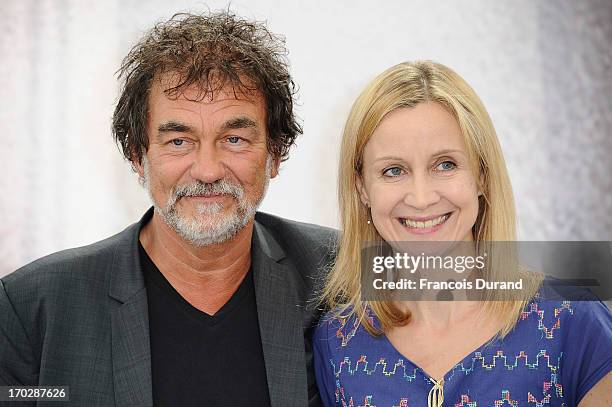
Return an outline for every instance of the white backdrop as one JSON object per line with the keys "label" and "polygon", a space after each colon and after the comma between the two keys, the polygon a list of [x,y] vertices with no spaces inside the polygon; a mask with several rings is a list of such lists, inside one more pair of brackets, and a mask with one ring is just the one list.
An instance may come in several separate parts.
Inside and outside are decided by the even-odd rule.
{"label": "white backdrop", "polygon": [[[335,183],[339,138],[350,105],[362,87],[378,73],[397,62],[413,59],[434,59],[455,69],[477,90],[491,114],[504,149],[517,200],[521,240],[612,240],[612,25],[612,4],[609,0],[577,1],[404,1],[317,1],[306,2],[232,1],[230,9],[248,18],[266,20],[271,30],[286,36],[292,73],[300,89],[298,112],[306,130],[277,179],[273,180],[262,209],[289,218],[331,226],[337,226]],[[0,4],[0,56],[0,134],[1,189],[0,212],[0,276],[36,258],[61,249],[90,243],[115,233],[137,220],[150,203],[113,143],[110,131],[110,120],[119,87],[114,76],[122,58],[146,29],[176,12],[226,8],[227,1],[200,2],[149,0],[110,0],[102,2],[70,0],[3,0]]]}

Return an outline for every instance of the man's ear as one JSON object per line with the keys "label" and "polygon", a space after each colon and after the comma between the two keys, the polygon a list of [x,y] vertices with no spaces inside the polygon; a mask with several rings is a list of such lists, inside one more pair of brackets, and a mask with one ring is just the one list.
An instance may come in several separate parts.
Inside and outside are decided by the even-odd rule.
{"label": "man's ear", "polygon": [[144,168],[142,164],[137,161],[132,161],[132,167],[137,174],[141,177],[144,177]]}
{"label": "man's ear", "polygon": [[138,174],[138,180],[141,185],[144,185],[144,155],[140,160],[136,157],[133,158],[131,162],[131,166],[134,171]]}
{"label": "man's ear", "polygon": [[365,188],[363,184],[363,181],[360,175],[356,175],[356,184],[359,195],[361,201],[366,207],[370,207],[370,202],[369,197]]}
{"label": "man's ear", "polygon": [[281,160],[279,157],[273,157],[271,165],[270,178],[275,178],[279,173],[280,166]]}

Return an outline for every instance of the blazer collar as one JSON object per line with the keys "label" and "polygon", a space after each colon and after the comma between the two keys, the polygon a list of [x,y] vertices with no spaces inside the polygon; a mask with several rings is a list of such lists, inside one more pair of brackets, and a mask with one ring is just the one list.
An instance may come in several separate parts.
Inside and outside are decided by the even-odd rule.
{"label": "blazer collar", "polygon": [[109,296],[123,303],[145,287],[145,282],[138,250],[139,238],[140,232],[144,225],[150,221],[153,215],[154,209],[152,206],[143,216],[140,221],[132,225],[127,228],[117,236],[117,242],[114,254],[110,280]]}
{"label": "blazer collar", "polygon": [[252,249],[253,252],[259,251],[271,259],[272,261],[277,262],[285,258],[285,252],[274,237],[262,224],[255,220],[254,225]]}

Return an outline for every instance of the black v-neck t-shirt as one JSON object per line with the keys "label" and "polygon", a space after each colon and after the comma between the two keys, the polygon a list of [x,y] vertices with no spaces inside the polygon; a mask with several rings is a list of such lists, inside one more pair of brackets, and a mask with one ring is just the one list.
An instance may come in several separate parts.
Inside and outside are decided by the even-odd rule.
{"label": "black v-neck t-shirt", "polygon": [[154,406],[205,406],[209,407],[244,406],[270,406],[269,396],[258,321],[252,270],[248,272],[238,289],[221,309],[211,316],[192,306],[173,288],[149,257],[140,243],[139,252],[144,271],[148,300],[153,396]]}

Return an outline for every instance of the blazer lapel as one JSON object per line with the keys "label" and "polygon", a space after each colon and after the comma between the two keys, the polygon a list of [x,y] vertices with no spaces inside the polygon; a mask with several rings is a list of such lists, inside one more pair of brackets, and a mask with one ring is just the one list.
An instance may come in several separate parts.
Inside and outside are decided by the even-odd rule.
{"label": "blazer lapel", "polygon": [[153,405],[152,394],[151,362],[147,296],[143,274],[138,253],[138,240],[141,227],[151,218],[153,211],[149,210],[144,216],[139,223],[126,230],[126,239],[119,244],[115,252],[109,295],[116,300],[113,305],[111,312],[112,363],[115,399],[115,406],[149,406]]}
{"label": "blazer lapel", "polygon": [[308,404],[307,383],[304,344],[304,331],[302,325],[303,317],[297,294],[298,288],[295,273],[291,266],[278,263],[286,256],[281,248],[265,228],[256,222],[254,232],[252,250],[252,260],[258,317],[270,398],[272,407],[303,406]]}

